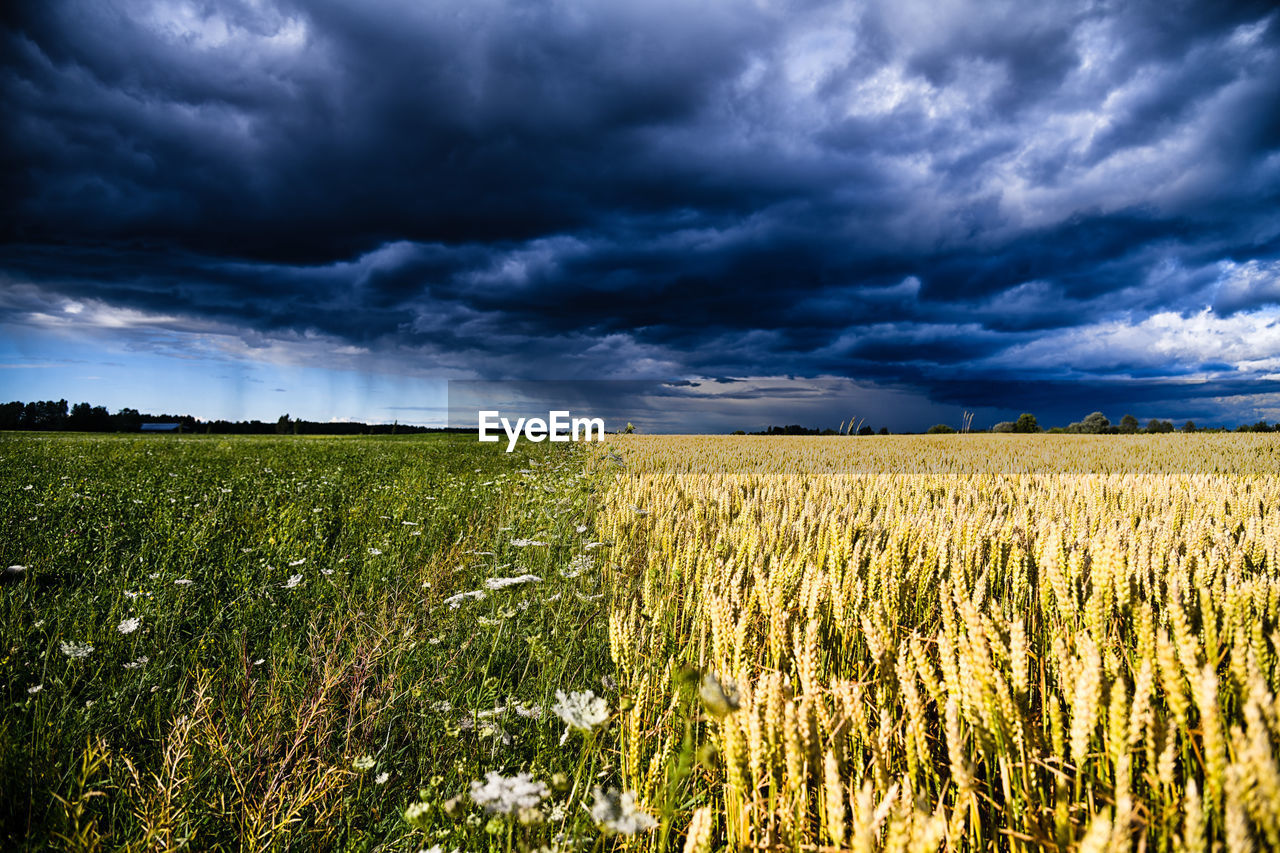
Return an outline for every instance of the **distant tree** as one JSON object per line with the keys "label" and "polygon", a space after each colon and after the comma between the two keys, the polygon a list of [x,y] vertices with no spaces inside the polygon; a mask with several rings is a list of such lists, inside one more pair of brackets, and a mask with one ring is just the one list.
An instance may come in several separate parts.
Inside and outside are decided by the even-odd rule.
{"label": "distant tree", "polygon": [[1272,431],[1272,427],[1263,419],[1251,426],[1250,431],[1255,432],[1268,432]]}
{"label": "distant tree", "polygon": [[744,430],[739,429],[732,432],[731,435],[737,436],[741,436],[746,434]]}
{"label": "distant tree", "polygon": [[22,425],[22,417],[24,409],[24,404],[20,401],[14,401],[0,405],[0,429],[10,430],[19,429]]}
{"label": "distant tree", "polygon": [[1059,426],[1055,426],[1046,431],[1050,434],[1063,434],[1068,432],[1068,429]]}
{"label": "distant tree", "polygon": [[878,435],[885,436],[890,435],[890,432],[887,427],[881,427],[879,431],[878,430]]}
{"label": "distant tree", "polygon": [[122,408],[116,414],[112,416],[111,421],[113,430],[123,432],[137,432],[140,428],[142,421],[142,416],[138,410],[130,408]]}
{"label": "distant tree", "polygon": [[103,406],[92,406],[88,403],[82,402],[72,407],[66,426],[67,429],[81,431],[107,431],[111,429],[111,416]]}
{"label": "distant tree", "polygon": [[275,429],[276,434],[284,435],[289,433],[291,429],[291,420],[289,414],[285,413],[278,418]]}
{"label": "distant tree", "polygon": [[92,408],[88,402],[82,402],[74,405],[71,409],[67,424],[68,429],[82,431],[87,429]]}
{"label": "distant tree", "polygon": [[874,434],[873,429],[869,426],[863,426],[858,432],[858,436],[870,436]]}
{"label": "distant tree", "polygon": [[1175,431],[1172,422],[1167,420],[1152,419],[1147,423],[1146,432],[1151,433],[1169,433]]}
{"label": "distant tree", "polygon": [[1130,434],[1138,432],[1140,425],[1138,420],[1133,414],[1125,414],[1120,421],[1120,433]]}
{"label": "distant tree", "polygon": [[1197,428],[1195,424],[1192,420],[1187,420],[1180,428],[1182,432],[1187,433],[1195,433]]}
{"label": "distant tree", "polygon": [[22,421],[23,428],[38,430],[56,430],[65,428],[68,417],[68,402],[64,399],[57,401],[43,401],[27,403],[24,407]]}
{"label": "distant tree", "polygon": [[1020,433],[1039,433],[1041,429],[1035,416],[1030,413],[1022,413],[1014,424],[1014,431]]}
{"label": "distant tree", "polygon": [[946,424],[939,423],[932,426],[927,430],[927,434],[949,434],[957,432],[954,428]]}
{"label": "distant tree", "polygon": [[1092,434],[1097,434],[1102,433],[1110,426],[1110,422],[1102,412],[1093,412],[1087,416],[1081,423],[1081,432]]}
{"label": "distant tree", "polygon": [[1003,421],[995,424],[990,430],[994,433],[1013,433],[1017,431],[1015,422],[1007,421]]}

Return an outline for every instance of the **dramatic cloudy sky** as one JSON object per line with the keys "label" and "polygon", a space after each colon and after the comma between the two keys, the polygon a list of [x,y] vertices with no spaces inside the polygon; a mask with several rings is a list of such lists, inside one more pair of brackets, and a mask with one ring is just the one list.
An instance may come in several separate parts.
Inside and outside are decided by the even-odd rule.
{"label": "dramatic cloudy sky", "polygon": [[1218,422],[1280,418],[1280,16],[1271,2],[1026,2],[923,0],[868,2],[625,0],[421,0],[182,2],[178,0],[19,0],[0,11],[0,397],[56,397],[210,416],[430,421],[439,416],[444,379],[664,379],[738,403],[743,427],[794,420],[794,396],[777,392],[781,378],[830,391],[832,425],[850,412],[904,430],[978,411],[981,424],[1029,410],[1060,423],[1093,411]]}

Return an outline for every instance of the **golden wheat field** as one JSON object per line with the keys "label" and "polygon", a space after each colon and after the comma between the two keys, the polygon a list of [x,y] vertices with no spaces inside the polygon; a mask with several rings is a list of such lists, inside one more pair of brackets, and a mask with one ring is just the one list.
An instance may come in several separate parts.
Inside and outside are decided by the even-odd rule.
{"label": "golden wheat field", "polygon": [[1280,848],[1280,705],[1276,700],[1280,638],[1280,446],[1270,435],[1164,436],[987,436],[840,438],[617,437],[607,445],[617,472],[596,522],[601,536],[612,541],[610,645],[625,698],[616,732],[622,776],[643,802],[662,804],[674,820],[635,842],[648,848],[823,850],[1237,850]]}

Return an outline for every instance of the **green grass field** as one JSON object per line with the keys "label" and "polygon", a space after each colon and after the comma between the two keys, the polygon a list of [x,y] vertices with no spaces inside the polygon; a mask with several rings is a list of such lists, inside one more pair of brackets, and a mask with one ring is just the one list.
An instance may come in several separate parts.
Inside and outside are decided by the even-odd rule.
{"label": "green grass field", "polygon": [[[462,436],[337,439],[11,435],[0,437],[0,559],[5,567],[0,595],[0,790],[0,847],[7,849],[431,849],[499,849],[595,832],[581,803],[590,799],[588,782],[609,781],[608,755],[577,734],[561,745],[564,726],[550,711],[557,690],[592,690],[608,698],[607,612],[588,522],[594,482],[579,455],[558,447],[506,454]],[[488,772],[570,780],[549,796],[540,826],[493,821],[470,803],[449,802]],[[485,591],[486,579],[524,575],[541,578]],[[419,801],[417,827],[403,819],[406,807]],[[448,605],[449,597],[477,589],[487,593]]]}

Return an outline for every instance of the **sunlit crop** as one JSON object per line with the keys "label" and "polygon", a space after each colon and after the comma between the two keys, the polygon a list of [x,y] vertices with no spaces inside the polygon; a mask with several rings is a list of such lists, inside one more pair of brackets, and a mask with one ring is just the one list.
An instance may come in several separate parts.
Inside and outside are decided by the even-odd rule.
{"label": "sunlit crop", "polygon": [[1082,437],[956,436],[947,438],[835,439],[623,438],[612,443],[620,468],[596,527],[615,543],[610,648],[630,703],[618,729],[624,777],[644,800],[663,805],[668,824],[647,843],[671,846],[687,832],[685,849],[736,848],[888,850],[988,849],[1203,850],[1212,842],[1231,850],[1280,847],[1280,706],[1276,699],[1280,614],[1280,448],[1266,437]]}

